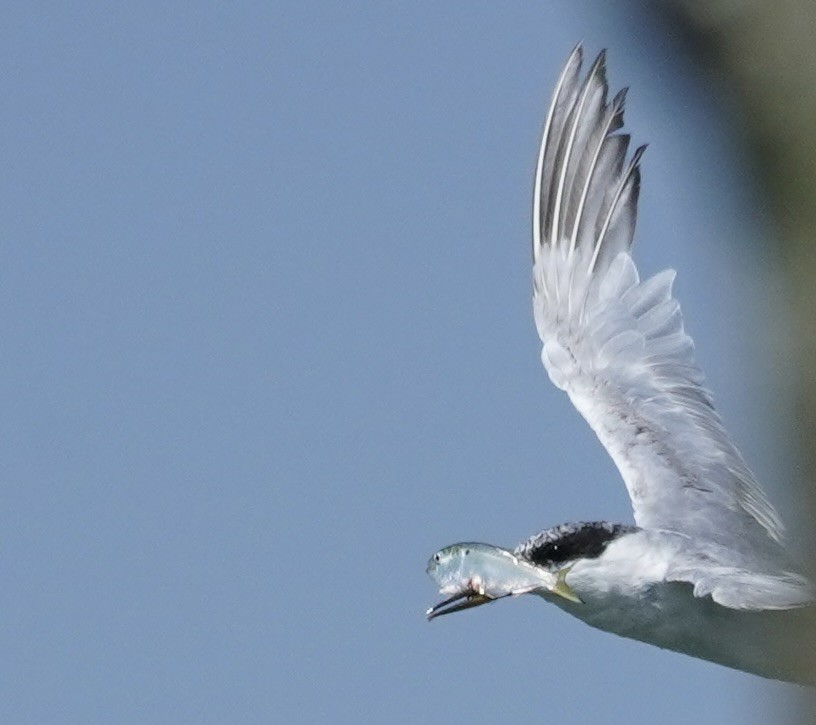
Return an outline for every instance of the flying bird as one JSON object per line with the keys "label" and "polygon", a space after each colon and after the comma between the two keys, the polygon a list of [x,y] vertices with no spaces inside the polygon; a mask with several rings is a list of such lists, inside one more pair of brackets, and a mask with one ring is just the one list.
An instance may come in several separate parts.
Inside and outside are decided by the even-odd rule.
{"label": "flying bird", "polygon": [[693,355],[693,342],[684,330],[680,307],[671,290],[675,274],[671,269],[642,281],[631,255],[639,191],[642,145],[629,155],[630,136],[621,132],[626,88],[609,100],[604,51],[582,76],[582,47],[577,45],[560,74],[544,124],[534,179],[532,216],[533,307],[543,364],[554,386],[566,392],[613,459],[623,479],[633,506],[634,524],[591,522],[561,524],[528,538],[512,550],[483,543],[460,543],[439,550],[429,561],[427,571],[447,598],[427,611],[428,619],[520,594],[535,594],[596,628],[768,678],[811,684],[816,680],[816,654],[801,629],[816,610],[811,581],[798,572],[783,544],[783,524],[720,421]]}

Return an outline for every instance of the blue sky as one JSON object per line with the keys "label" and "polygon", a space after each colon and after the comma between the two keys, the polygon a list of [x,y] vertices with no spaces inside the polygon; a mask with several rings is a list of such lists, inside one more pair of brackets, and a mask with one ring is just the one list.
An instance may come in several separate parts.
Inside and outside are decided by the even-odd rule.
{"label": "blue sky", "polygon": [[7,722],[490,722],[509,721],[710,723],[763,721],[796,690],[597,632],[530,597],[426,624],[422,612],[437,596],[424,571],[426,558],[442,545],[469,538],[508,545],[561,520],[632,520],[624,489],[602,448],[542,370],[530,307],[529,198],[537,134],[557,73],[575,41],[584,39],[589,55],[607,46],[612,86],[632,85],[626,120],[636,143],[648,142],[635,256],[644,275],[674,265],[689,330],[727,423],[784,515],[795,509],[784,486],[789,456],[780,445],[788,409],[780,280],[762,234],[769,232],[739,137],[724,119],[731,98],[724,84],[706,84],[706,69],[688,64],[671,29],[622,5],[583,2],[406,4],[262,3],[12,4],[2,11],[0,54],[3,80],[0,281],[2,436],[0,721]]}

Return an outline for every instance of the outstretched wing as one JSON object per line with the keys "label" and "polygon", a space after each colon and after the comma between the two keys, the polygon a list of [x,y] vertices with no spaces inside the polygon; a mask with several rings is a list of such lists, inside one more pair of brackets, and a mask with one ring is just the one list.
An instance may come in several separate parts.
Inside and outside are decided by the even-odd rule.
{"label": "outstretched wing", "polygon": [[623,123],[624,90],[609,102],[604,53],[599,54],[585,78],[581,78],[582,50],[576,46],[560,76],[544,127],[535,178],[533,206],[534,316],[543,345],[542,361],[554,385],[566,391],[612,457],[626,483],[638,526],[671,530],[755,554],[775,555],[782,535],[782,523],[720,422],[693,356],[693,342],[684,331],[680,307],[672,295],[673,271],[668,270],[642,282],[630,254],[640,181],[639,163],[644,147],[638,148],[627,162],[629,135],[617,133]]}

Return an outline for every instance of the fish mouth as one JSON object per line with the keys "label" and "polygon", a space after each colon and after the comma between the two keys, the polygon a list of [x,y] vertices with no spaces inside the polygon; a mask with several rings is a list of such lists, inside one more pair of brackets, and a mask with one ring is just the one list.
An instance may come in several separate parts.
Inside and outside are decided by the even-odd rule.
{"label": "fish mouth", "polygon": [[429,622],[439,616],[476,607],[504,597],[492,597],[484,593],[471,588],[458,593],[436,604],[428,609],[425,614]]}

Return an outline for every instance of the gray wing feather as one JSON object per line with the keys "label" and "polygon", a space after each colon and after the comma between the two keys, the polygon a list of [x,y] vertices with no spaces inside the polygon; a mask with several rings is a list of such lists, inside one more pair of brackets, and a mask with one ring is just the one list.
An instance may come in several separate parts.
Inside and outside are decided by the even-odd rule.
{"label": "gray wing feather", "polygon": [[685,581],[693,584],[693,592],[695,597],[711,596],[714,601],[722,606],[733,609],[757,611],[790,609],[812,605],[814,601],[814,594],[809,581],[800,575],[788,571],[781,574],[758,573],[745,569],[735,569],[708,565],[698,570],[678,571],[668,576],[667,581]]}
{"label": "gray wing feather", "polygon": [[665,576],[666,581],[686,582],[692,585],[694,597],[711,597],[713,601],[727,608],[752,611],[771,610],[785,610],[813,605],[815,599],[813,586],[807,578],[782,566],[764,566],[753,558],[727,548],[708,543],[701,545],[698,540],[698,548],[694,550],[694,542],[683,543],[681,551],[675,552]]}
{"label": "gray wing feather", "polygon": [[[601,440],[623,476],[639,526],[671,530],[727,545],[775,558],[781,550],[782,523],[720,422],[693,356],[693,343],[684,330],[680,306],[672,295],[673,271],[668,270],[642,282],[629,254],[635,225],[643,146],[626,162],[630,138],[617,132],[623,124],[623,92],[608,103],[604,54],[600,55],[583,81],[580,76],[582,54],[580,46],[572,52],[557,86],[543,131],[536,172],[533,207],[534,311],[536,326],[543,343],[542,360],[554,384],[566,392]],[[711,586],[710,593],[719,601],[728,600],[729,593]]]}

